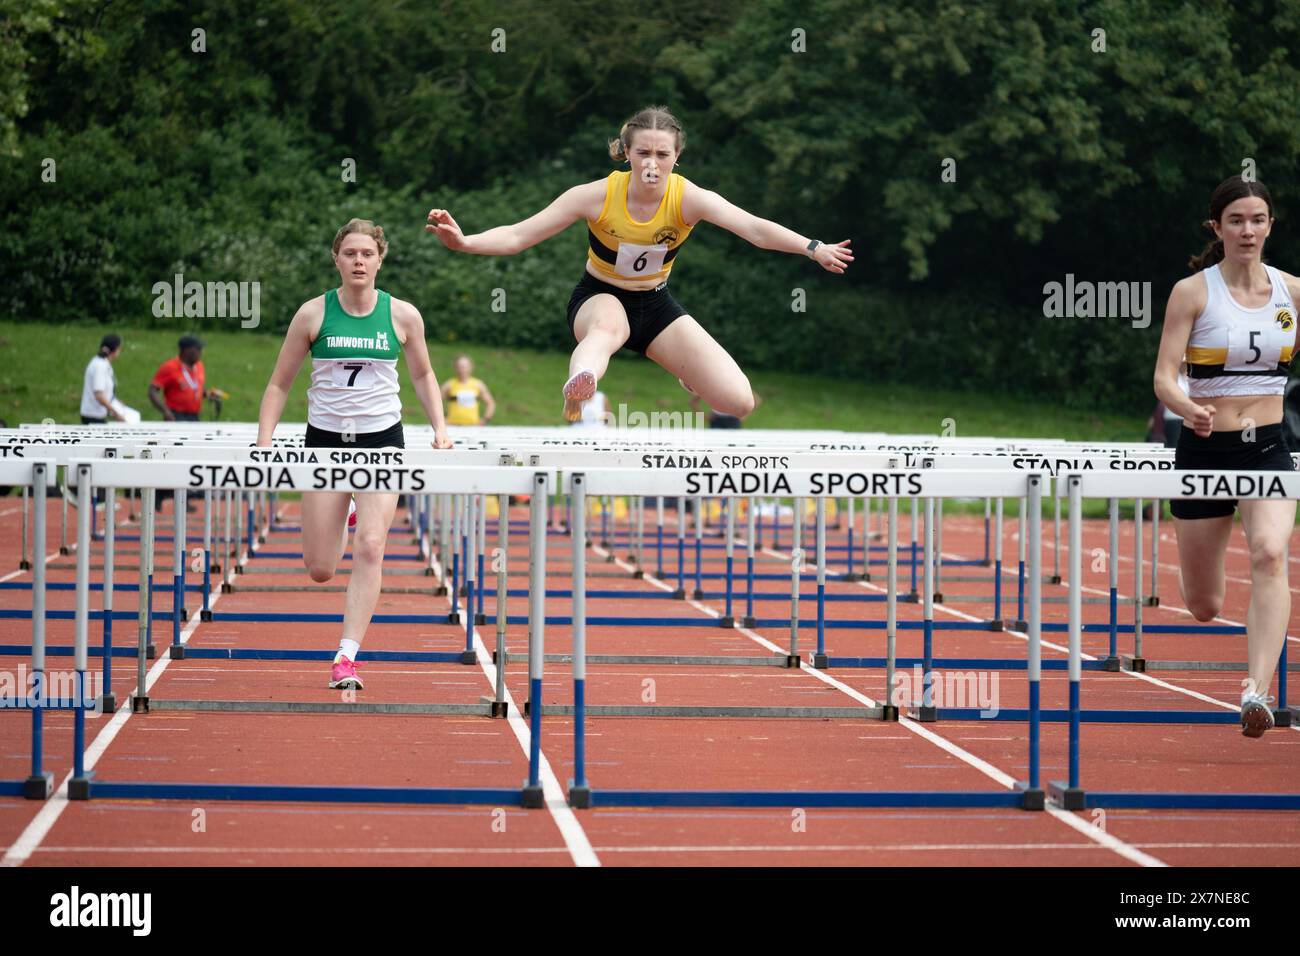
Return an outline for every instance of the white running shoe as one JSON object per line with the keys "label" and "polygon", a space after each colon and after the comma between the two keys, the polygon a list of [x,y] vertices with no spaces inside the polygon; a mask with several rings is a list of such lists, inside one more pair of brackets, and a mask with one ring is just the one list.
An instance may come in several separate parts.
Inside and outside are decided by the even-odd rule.
{"label": "white running shoe", "polygon": [[567,421],[574,422],[579,421],[582,416],[582,405],[594,396],[596,389],[597,379],[594,373],[586,369],[580,369],[571,376],[565,384],[562,391],[564,399],[564,416]]}
{"label": "white running shoe", "polygon": [[1261,737],[1266,731],[1274,727],[1274,718],[1270,704],[1276,699],[1252,692],[1243,695],[1241,709],[1241,722],[1243,735],[1253,738]]}

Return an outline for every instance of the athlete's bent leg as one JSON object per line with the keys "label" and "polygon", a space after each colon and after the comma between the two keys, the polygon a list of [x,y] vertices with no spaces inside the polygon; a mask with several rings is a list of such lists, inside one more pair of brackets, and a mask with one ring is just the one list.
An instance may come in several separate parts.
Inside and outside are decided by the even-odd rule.
{"label": "athlete's bent leg", "polygon": [[1222,609],[1225,591],[1224,558],[1232,527],[1232,515],[1218,517],[1190,519],[1174,519],[1180,564],[1180,589],[1185,606],[1199,622],[1207,622],[1216,617]]}
{"label": "athlete's bent leg", "polygon": [[755,401],[749,380],[734,360],[719,343],[688,314],[675,320],[656,337],[646,351],[646,355],[674,376],[678,377],[717,412],[743,418],[754,410]]}
{"label": "athlete's bent leg", "polygon": [[314,582],[323,583],[331,579],[346,548],[347,534],[346,518],[350,496],[347,492],[309,492],[302,495],[301,508],[303,562]]}
{"label": "athlete's bent leg", "polygon": [[623,347],[630,335],[630,328],[623,306],[613,295],[602,293],[590,297],[581,304],[575,317],[573,332],[578,343],[571,356],[569,370],[571,376],[581,369],[591,370],[598,379],[605,375],[610,357]]}
{"label": "athlete's bent leg", "polygon": [[1247,690],[1267,696],[1286,636],[1291,606],[1288,569],[1289,542],[1296,518],[1296,501],[1242,500],[1240,506],[1250,554],[1252,587],[1247,619],[1248,675],[1255,685]]}

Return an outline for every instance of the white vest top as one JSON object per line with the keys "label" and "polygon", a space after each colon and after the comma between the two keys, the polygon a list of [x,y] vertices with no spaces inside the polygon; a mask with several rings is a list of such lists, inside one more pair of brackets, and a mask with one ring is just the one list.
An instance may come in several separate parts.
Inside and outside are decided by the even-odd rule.
{"label": "white vest top", "polygon": [[1219,264],[1204,269],[1207,286],[1207,304],[1195,321],[1186,350],[1190,397],[1195,397],[1282,395],[1288,375],[1296,338],[1295,308],[1288,289],[1278,270],[1265,265],[1272,284],[1271,299],[1259,308],[1246,309],[1233,299],[1223,279]]}

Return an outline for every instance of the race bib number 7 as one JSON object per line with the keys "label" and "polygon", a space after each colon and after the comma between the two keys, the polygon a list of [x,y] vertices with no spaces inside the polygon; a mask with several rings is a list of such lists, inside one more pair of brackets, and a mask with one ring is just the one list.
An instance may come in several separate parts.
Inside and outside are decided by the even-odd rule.
{"label": "race bib number 7", "polygon": [[366,389],[373,386],[376,379],[376,374],[373,362],[362,360],[341,360],[333,363],[331,367],[331,383],[338,387]]}
{"label": "race bib number 7", "polygon": [[1279,361],[1287,334],[1274,326],[1254,328],[1231,326],[1228,330],[1228,346],[1224,367],[1226,371],[1260,371],[1274,369]]}
{"label": "race bib number 7", "polygon": [[630,277],[640,277],[655,274],[661,270],[668,247],[662,243],[648,246],[625,242],[620,242],[615,268],[619,274]]}

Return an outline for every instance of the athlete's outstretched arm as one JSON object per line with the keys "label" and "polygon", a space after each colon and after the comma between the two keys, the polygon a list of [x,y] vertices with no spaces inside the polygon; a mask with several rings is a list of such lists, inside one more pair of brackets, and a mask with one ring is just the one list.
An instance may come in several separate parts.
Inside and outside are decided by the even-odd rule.
{"label": "athlete's outstretched arm", "polygon": [[312,332],[323,316],[323,296],[302,305],[292,320],[260,405],[257,447],[267,447],[271,446],[273,433],[281,418],[289,392],[304,360],[310,350]]}
{"label": "athlete's outstretched arm", "polygon": [[444,209],[432,209],[427,216],[426,230],[435,234],[448,249],[482,255],[514,255],[557,234],[580,218],[597,218],[604,201],[605,181],[601,180],[571,188],[534,216],[515,224],[496,227],[475,235],[465,236],[449,212]]}
{"label": "athlete's outstretched arm", "polygon": [[429,421],[433,426],[435,434],[433,447],[440,449],[452,448],[453,443],[447,434],[441,392],[428,355],[423,320],[417,309],[409,303],[394,299],[392,305],[392,314],[395,328],[404,338],[403,351],[413,386]]}
{"label": "athlete's outstretched arm", "polygon": [[[701,188],[687,181],[682,201],[682,217],[692,225],[701,220],[710,222],[732,232],[759,248],[795,254],[808,255],[807,248],[811,240],[777,223],[757,217],[731,203],[715,192]],[[843,273],[853,259],[849,239],[839,243],[818,245],[812,256],[823,268],[834,273]]]}
{"label": "athlete's outstretched arm", "polygon": [[1199,273],[1180,280],[1173,288],[1167,306],[1154,375],[1154,388],[1156,396],[1170,411],[1185,419],[1199,437],[1206,437],[1211,433],[1215,408],[1211,405],[1201,405],[1191,400],[1178,384],[1178,375],[1196,318],[1205,307],[1207,296],[1205,279]]}

